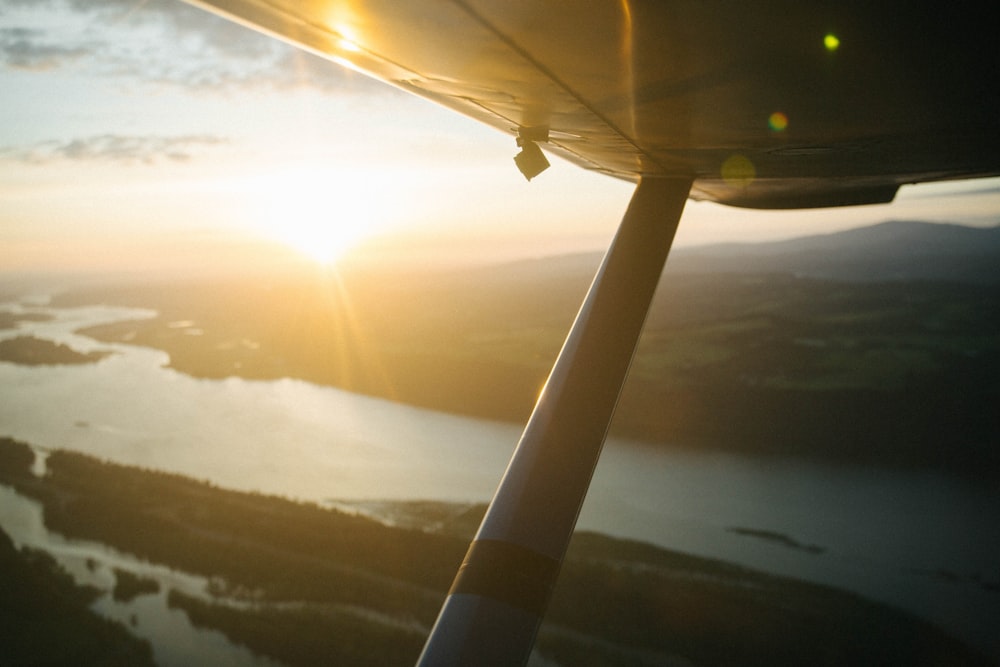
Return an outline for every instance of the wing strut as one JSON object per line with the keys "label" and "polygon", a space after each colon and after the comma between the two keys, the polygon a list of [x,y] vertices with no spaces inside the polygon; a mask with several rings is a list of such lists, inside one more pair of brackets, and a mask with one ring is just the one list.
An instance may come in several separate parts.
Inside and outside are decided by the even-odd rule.
{"label": "wing strut", "polygon": [[527,662],[602,447],[618,397],[692,183],[688,179],[645,178],[640,181],[618,231],[589,290],[477,534],[468,551],[419,660],[420,667],[464,665],[522,665]]}

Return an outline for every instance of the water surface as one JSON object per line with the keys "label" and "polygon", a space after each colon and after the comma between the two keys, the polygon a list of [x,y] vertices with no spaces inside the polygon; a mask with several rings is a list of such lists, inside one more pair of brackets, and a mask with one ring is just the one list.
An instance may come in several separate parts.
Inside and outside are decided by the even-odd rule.
{"label": "water surface", "polygon": [[[291,379],[267,381],[195,379],[167,368],[166,353],[133,346],[101,343],[73,333],[75,329],[115,320],[150,317],[151,311],[100,306],[84,308],[29,308],[55,316],[53,322],[25,322],[18,331],[0,331],[0,338],[28,333],[65,344],[81,352],[105,350],[115,353],[96,363],[74,366],[22,366],[0,362],[0,432],[41,447],[81,451],[118,462],[180,473],[230,488],[265,492],[321,502],[330,499],[423,499],[482,502],[492,495],[520,433],[519,426],[438,413]],[[1000,592],[1000,491],[936,472],[917,473],[703,453],[611,439],[606,447],[580,520],[580,527],[848,589],[921,615],[1000,658]],[[787,541],[760,537],[769,533],[787,537]]]}

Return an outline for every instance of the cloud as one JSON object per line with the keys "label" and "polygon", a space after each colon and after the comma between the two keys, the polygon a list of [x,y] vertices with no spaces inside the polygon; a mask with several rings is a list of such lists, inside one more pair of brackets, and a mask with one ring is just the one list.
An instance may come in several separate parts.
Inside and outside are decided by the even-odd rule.
{"label": "cloud", "polygon": [[100,76],[152,85],[178,87],[196,93],[220,93],[259,88],[278,90],[305,88],[331,93],[393,94],[392,89],[316,56],[176,0],[5,0],[0,12],[9,27],[0,31],[0,63],[11,68],[39,70],[54,69],[75,61]]}
{"label": "cloud", "polygon": [[37,71],[56,68],[66,62],[90,54],[92,46],[82,45],[68,47],[45,43],[45,32],[38,29],[17,27],[13,28],[0,28],[0,62],[11,68]]}
{"label": "cloud", "polygon": [[30,146],[13,148],[0,148],[0,158],[31,164],[47,164],[59,161],[96,161],[132,164],[152,164],[165,161],[182,162],[190,160],[202,149],[228,143],[228,139],[207,135],[195,135],[170,137],[152,136],[137,136],[106,134],[62,142],[52,141],[41,142]]}

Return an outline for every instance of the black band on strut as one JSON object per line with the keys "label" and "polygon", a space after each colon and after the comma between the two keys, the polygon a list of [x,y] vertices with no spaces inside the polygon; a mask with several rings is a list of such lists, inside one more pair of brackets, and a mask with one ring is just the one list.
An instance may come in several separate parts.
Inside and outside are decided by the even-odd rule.
{"label": "black band on strut", "polygon": [[546,608],[559,571],[560,562],[552,558],[512,543],[494,540],[477,540],[472,542],[449,593],[477,595],[498,600],[541,617]]}

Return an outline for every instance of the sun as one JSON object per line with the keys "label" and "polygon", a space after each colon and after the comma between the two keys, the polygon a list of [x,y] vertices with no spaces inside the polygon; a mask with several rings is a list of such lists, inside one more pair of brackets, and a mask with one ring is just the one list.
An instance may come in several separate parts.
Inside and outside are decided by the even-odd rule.
{"label": "sun", "polygon": [[261,202],[260,210],[256,214],[265,235],[294,249],[319,264],[332,266],[363,241],[384,230],[387,223],[386,208],[382,199],[363,175],[336,168],[296,167],[273,172],[255,181],[254,188],[260,190],[252,195]]}
{"label": "sun", "polygon": [[275,238],[315,261],[326,265],[335,264],[366,236],[363,214],[359,215],[359,209],[338,207],[334,208],[324,207],[322,202],[310,199],[304,199],[300,196],[289,202],[276,205],[278,209],[272,213],[275,223],[271,230]]}

